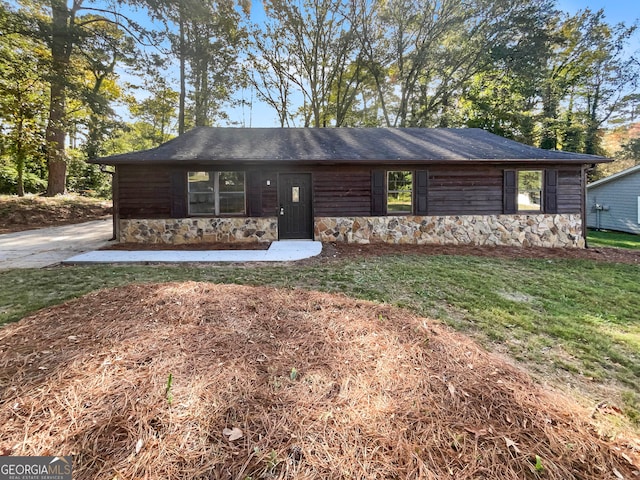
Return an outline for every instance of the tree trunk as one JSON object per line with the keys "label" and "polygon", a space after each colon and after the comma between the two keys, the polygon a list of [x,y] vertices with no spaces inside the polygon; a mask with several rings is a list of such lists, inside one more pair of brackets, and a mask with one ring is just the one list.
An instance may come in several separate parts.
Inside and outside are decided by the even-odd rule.
{"label": "tree trunk", "polygon": [[48,122],[46,129],[46,145],[48,173],[47,197],[65,193],[66,185],[66,161],[65,142],[66,134],[64,126],[66,117],[66,81],[69,61],[73,45],[73,37],[69,23],[71,15],[64,0],[52,0],[51,62],[52,66],[51,91]]}
{"label": "tree trunk", "polygon": [[179,136],[185,133],[185,103],[186,99],[185,58],[185,40],[183,8],[182,3],[180,1],[179,12],[179,58],[180,80],[179,109],[178,132]]}
{"label": "tree trunk", "polygon": [[15,150],[17,177],[17,195],[22,198],[25,194],[24,189],[24,178],[25,160],[24,149],[22,140],[24,135],[23,130],[23,122],[22,117],[17,121],[16,128],[16,148]]}
{"label": "tree trunk", "polygon": [[17,181],[17,193],[18,197],[23,197],[25,196],[24,185],[24,168],[22,168],[18,170]]}
{"label": "tree trunk", "polygon": [[558,116],[558,106],[555,94],[552,87],[549,83],[545,88],[545,93],[542,100],[543,104],[543,115],[542,124],[543,122],[542,137],[540,143],[540,148],[550,150],[555,150],[557,147],[557,134],[555,122]]}

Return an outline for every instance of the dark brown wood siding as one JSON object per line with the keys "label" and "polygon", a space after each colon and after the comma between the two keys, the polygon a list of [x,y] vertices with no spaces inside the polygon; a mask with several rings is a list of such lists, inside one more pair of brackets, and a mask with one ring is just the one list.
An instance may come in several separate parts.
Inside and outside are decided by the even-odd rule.
{"label": "dark brown wood siding", "polygon": [[464,215],[501,214],[503,210],[503,169],[495,167],[476,168],[462,167],[461,168],[429,166],[428,207],[429,215]]}
{"label": "dark brown wood siding", "polygon": [[292,173],[308,173],[312,174],[313,190],[313,206],[314,216],[366,216],[371,214],[371,169],[367,167],[341,169],[329,167],[287,168],[274,166],[273,170],[263,170],[253,173],[261,177],[262,201],[262,216],[272,216],[278,213],[278,194],[277,183],[279,174]]}
{"label": "dark brown wood siding", "polygon": [[581,170],[580,167],[571,168],[561,167],[558,170],[557,205],[557,213],[580,213],[582,208],[583,190]]}
{"label": "dark brown wood siding", "polygon": [[[312,166],[295,168],[290,166],[275,165],[268,167],[247,167],[247,202],[248,214],[252,216],[275,216],[278,211],[278,174],[283,173],[311,173],[313,182],[313,216],[365,216],[374,215],[372,203],[372,180],[374,172],[384,172],[388,170],[411,170],[416,175],[426,175],[426,184],[414,185],[415,195],[422,195],[420,205],[426,209],[414,205],[414,213],[424,215],[487,215],[504,213],[504,171],[517,170],[520,165],[457,166],[453,165],[390,165],[387,169],[377,166],[364,164],[349,166]],[[130,166],[118,166],[119,217],[124,219],[145,218],[169,218],[178,211],[176,201],[182,195],[186,203],[186,171],[199,170],[204,166]],[[539,169],[557,169],[557,213],[580,213],[583,199],[583,188],[580,167],[557,165],[549,165]],[[238,165],[211,167],[217,170],[236,170]],[[180,174],[184,179],[184,188],[180,189],[175,183]]]}
{"label": "dark brown wood siding", "polygon": [[[262,195],[261,216],[266,217],[277,215],[278,203],[277,178],[277,171],[261,171],[254,174],[259,175],[261,179],[262,189]],[[266,185],[268,181],[270,185]]]}
{"label": "dark brown wood siding", "polygon": [[359,171],[355,170],[343,173],[335,170],[329,171],[320,170],[313,174],[314,206],[315,216],[329,217],[334,216],[366,216],[371,215],[371,172],[368,168]]}
{"label": "dark brown wood siding", "polygon": [[170,168],[158,166],[151,167],[122,165],[117,167],[118,171],[119,214],[121,219],[167,218],[171,216]]}

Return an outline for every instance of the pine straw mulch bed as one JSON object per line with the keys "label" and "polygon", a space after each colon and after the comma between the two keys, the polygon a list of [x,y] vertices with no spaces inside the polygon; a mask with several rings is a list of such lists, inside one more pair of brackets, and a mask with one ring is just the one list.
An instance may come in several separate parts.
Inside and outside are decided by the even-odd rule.
{"label": "pine straw mulch bed", "polygon": [[[528,247],[488,246],[464,245],[405,245],[378,243],[364,245],[341,242],[323,243],[323,249],[321,255],[301,262],[305,264],[323,263],[348,258],[357,258],[386,255],[459,255],[514,259],[524,258],[557,260],[566,259],[577,259],[640,265],[640,250],[605,247],[597,247],[585,249]],[[270,243],[203,243],[175,244],[114,243],[102,248],[104,250],[236,250],[265,249],[269,248]]]}
{"label": "pine straw mulch bed", "polygon": [[149,285],[135,285],[92,293],[83,298],[44,310],[0,330],[0,453],[6,455],[74,455],[74,479],[235,479],[282,478],[317,479],[412,478],[433,479],[597,479],[638,478],[640,441],[629,434],[609,438],[595,422],[600,419],[565,397],[542,389],[521,371],[447,328],[399,309],[340,296],[306,291],[187,282]]}
{"label": "pine straw mulch bed", "polygon": [[406,255],[460,255],[512,259],[520,259],[524,258],[556,260],[572,259],[640,265],[640,250],[607,247],[573,248],[514,247],[504,246],[448,245],[415,245],[373,244],[362,245],[338,242],[334,243],[324,243],[322,256],[328,259],[335,259],[385,255],[389,254]]}

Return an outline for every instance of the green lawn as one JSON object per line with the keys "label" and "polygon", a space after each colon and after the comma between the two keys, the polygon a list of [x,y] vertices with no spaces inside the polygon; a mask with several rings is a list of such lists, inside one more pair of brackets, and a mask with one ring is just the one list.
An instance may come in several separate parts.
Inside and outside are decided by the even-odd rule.
{"label": "green lawn", "polygon": [[640,235],[625,233],[621,232],[605,231],[589,230],[587,237],[588,245],[591,246],[611,247],[633,249],[640,249]]}
{"label": "green lawn", "polygon": [[250,267],[227,265],[202,267],[158,266],[108,266],[66,267],[37,270],[0,271],[0,323],[17,320],[30,312],[74,298],[96,289],[138,282],[158,282],[187,280],[313,289],[329,292],[341,292],[354,297],[404,307],[427,317],[439,319],[457,329],[473,336],[490,349],[498,350],[522,362],[542,380],[559,372],[586,383],[612,385],[624,400],[623,407],[629,416],[640,423],[640,268],[632,265],[599,263],[580,260],[512,260],[458,256],[409,256],[392,255],[312,265],[265,265]]}

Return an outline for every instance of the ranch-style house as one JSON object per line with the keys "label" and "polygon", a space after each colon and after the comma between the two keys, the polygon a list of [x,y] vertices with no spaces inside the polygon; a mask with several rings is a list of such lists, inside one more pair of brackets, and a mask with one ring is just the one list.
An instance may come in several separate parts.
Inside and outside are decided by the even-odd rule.
{"label": "ranch-style house", "polygon": [[270,242],[282,239],[313,239],[325,242],[428,244],[463,244],[558,247],[584,247],[586,230],[585,199],[586,171],[597,163],[610,161],[603,157],[534,148],[478,129],[376,128],[197,128],[153,149],[95,159],[93,163],[115,166],[113,178],[114,233],[118,241],[173,244],[199,242]]}

